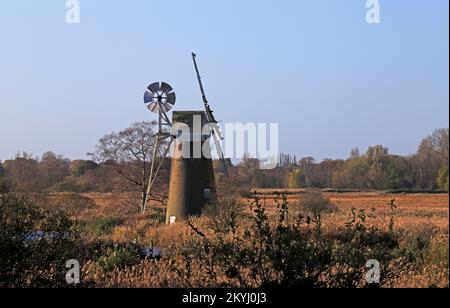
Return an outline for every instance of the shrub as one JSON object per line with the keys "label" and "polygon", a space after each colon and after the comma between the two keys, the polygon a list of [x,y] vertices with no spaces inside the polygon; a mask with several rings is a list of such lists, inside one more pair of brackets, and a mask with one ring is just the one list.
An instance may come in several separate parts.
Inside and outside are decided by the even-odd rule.
{"label": "shrub", "polygon": [[165,223],[166,217],[166,212],[164,208],[160,208],[152,207],[152,208],[148,210],[149,219],[154,221],[158,223]]}
{"label": "shrub", "polygon": [[135,248],[129,247],[117,247],[115,248],[109,248],[104,255],[98,258],[97,263],[103,270],[107,271],[111,271],[115,269],[122,269],[126,267],[132,266],[139,263],[141,260],[139,252]]}
{"label": "shrub", "polygon": [[379,261],[381,266],[380,271],[383,275],[379,284],[383,285],[389,282],[403,266],[396,267],[396,263],[402,258],[397,258],[399,251],[399,244],[395,229],[395,215],[391,216],[390,226],[385,230],[374,227],[368,227],[367,224],[370,219],[376,218],[374,208],[371,213],[364,210],[352,209],[350,219],[334,236],[332,258],[333,270],[326,274],[326,287],[351,288],[365,286],[364,278],[366,271],[364,267],[367,261],[373,259]]}
{"label": "shrub", "polygon": [[[253,216],[248,224],[242,223],[237,227],[233,220],[228,221],[228,227],[202,230],[193,224],[188,223],[196,236],[175,247],[168,249],[167,257],[181,280],[186,281],[186,285],[199,287],[212,286],[235,287],[350,287],[365,286],[366,261],[376,258],[383,266],[383,279],[382,283],[386,283],[395,269],[393,262],[398,245],[394,233],[366,226],[367,220],[373,216],[363,210],[354,212],[350,220],[337,235],[325,234],[321,228],[320,220],[315,217],[299,215],[294,219],[290,218],[287,198],[282,196],[277,198],[278,209],[275,215],[269,216],[260,200],[256,198],[252,205]],[[192,282],[189,277],[194,273],[202,278]]]}
{"label": "shrub", "polygon": [[[424,253],[422,263],[421,261],[420,267],[423,272],[428,279],[428,287],[434,287],[449,288],[449,254],[448,237],[441,239],[437,239],[431,242],[431,243]],[[446,270],[443,272],[439,272],[443,268]]]}
{"label": "shrub", "polygon": [[12,185],[11,181],[6,178],[4,178],[0,177],[0,194],[12,192],[14,188],[13,183]]}
{"label": "shrub", "polygon": [[63,212],[43,210],[37,207],[26,195],[6,194],[0,194],[0,287],[49,287],[64,286],[66,282],[64,277],[66,272],[65,261],[79,257],[74,246],[77,237],[73,223]]}
{"label": "shrub", "polygon": [[61,210],[67,212],[69,215],[76,216],[82,211],[89,209],[97,207],[95,201],[88,197],[75,193],[62,193],[58,194],[52,194],[43,199],[45,203],[42,205],[54,209]]}
{"label": "shrub", "polygon": [[89,181],[85,179],[72,176],[66,176],[62,181],[58,182],[52,186],[49,190],[49,191],[58,192],[68,192],[83,193],[87,192],[92,191],[93,185]]}
{"label": "shrub", "polygon": [[209,218],[208,222],[210,227],[215,231],[220,232],[218,231],[226,232],[231,231],[230,228],[235,230],[242,221],[245,216],[244,211],[244,206],[233,197],[228,197],[216,202],[210,204],[205,207],[204,211],[204,215]]}
{"label": "shrub", "polygon": [[90,222],[85,225],[84,228],[87,232],[96,236],[108,235],[111,234],[114,229],[118,226],[122,224],[122,220],[117,218],[111,217],[103,217],[105,218],[100,218]]}
{"label": "shrub", "polygon": [[300,199],[298,203],[300,210],[308,214],[319,215],[327,213],[330,213],[338,211],[338,207],[335,205],[328,199],[324,196],[322,192],[308,192],[303,195]]}
{"label": "shrub", "polygon": [[434,242],[430,245],[425,253],[424,258],[425,262],[432,265],[443,265],[448,271],[449,267],[449,255],[448,238],[445,239],[441,241],[436,241]]}

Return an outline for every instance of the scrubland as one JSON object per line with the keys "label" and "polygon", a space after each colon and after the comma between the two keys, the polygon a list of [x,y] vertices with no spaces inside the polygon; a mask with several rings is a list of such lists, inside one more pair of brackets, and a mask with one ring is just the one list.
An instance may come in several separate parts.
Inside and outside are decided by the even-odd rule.
{"label": "scrubland", "polygon": [[[2,261],[1,286],[12,287],[56,287],[65,286],[65,260],[76,259],[81,263],[81,287],[262,287],[339,288],[366,287],[367,261],[373,259],[379,261],[381,278],[379,287],[449,287],[449,194],[388,194],[380,192],[324,192],[305,190],[272,190],[256,190],[245,197],[228,195],[206,208],[203,216],[169,226],[164,224],[164,206],[153,202],[145,214],[139,211],[139,196],[132,193],[97,193],[9,194],[1,195]],[[46,231],[34,240],[21,241],[16,234],[28,234],[35,231]],[[142,252],[156,247],[162,251],[162,256],[145,257]]]}
{"label": "scrubland", "polygon": [[[83,194],[84,197],[94,201],[95,206],[84,210],[77,218],[87,225],[110,219],[114,225],[103,232],[85,235],[94,241],[100,238],[106,241],[123,244],[135,242],[145,246],[150,244],[161,248],[168,254],[161,261],[149,260],[138,261],[129,266],[106,270],[96,262],[91,260],[85,264],[84,271],[85,279],[94,285],[102,287],[161,287],[260,286],[262,281],[257,278],[236,278],[234,274],[219,272],[223,270],[240,271],[239,275],[252,276],[251,269],[247,267],[231,269],[224,265],[227,261],[236,262],[235,256],[226,255],[236,253],[232,248],[219,252],[224,254],[219,264],[205,264],[196,258],[210,258],[209,253],[202,251],[205,245],[215,245],[205,241],[203,236],[214,240],[218,236],[211,226],[211,218],[207,216],[193,219],[189,223],[181,223],[171,226],[163,225],[164,209],[155,203],[145,215],[140,214],[137,205],[133,207],[132,202],[133,198],[128,194]],[[448,255],[449,215],[449,194],[388,194],[376,192],[362,193],[336,193],[332,192],[323,194],[337,207],[336,211],[321,215],[320,226],[321,232],[331,237],[343,231],[352,218],[352,213],[363,213],[368,217],[364,219],[365,228],[370,229],[388,230],[393,219],[399,249],[396,253],[398,260],[389,265],[395,267],[395,262],[402,262],[402,270],[396,270],[394,276],[386,280],[382,287],[448,287],[449,275]],[[295,212],[299,201],[307,191],[301,190],[259,190],[253,197],[235,199],[240,217],[236,217],[236,234],[243,234],[246,228],[254,228],[254,197],[259,198],[259,202],[271,224],[275,224],[280,211],[280,194],[286,194],[285,201],[291,214]],[[227,233],[219,235],[226,243],[233,243],[239,236]],[[360,270],[364,272],[364,264],[359,264],[358,268],[345,268],[346,271]],[[303,228],[315,229],[312,221],[308,226],[305,222]],[[348,286],[362,286],[365,282],[358,281]],[[300,235],[313,237],[313,231],[305,232]],[[251,238],[241,237],[251,244]],[[250,253],[247,249],[238,253]],[[388,205],[392,201],[395,209]],[[315,263],[313,259],[305,262]],[[325,276],[323,286],[327,285]]]}

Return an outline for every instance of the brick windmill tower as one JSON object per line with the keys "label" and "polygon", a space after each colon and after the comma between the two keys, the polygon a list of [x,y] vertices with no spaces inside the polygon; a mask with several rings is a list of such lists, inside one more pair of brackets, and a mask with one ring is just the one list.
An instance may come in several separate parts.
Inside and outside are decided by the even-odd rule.
{"label": "brick windmill tower", "polygon": [[[200,111],[174,111],[170,122],[167,113],[175,103],[175,95],[172,88],[166,83],[155,83],[149,86],[144,97],[145,102],[151,111],[159,114],[160,130],[158,134],[153,157],[148,188],[148,196],[156,178],[162,162],[168,154],[169,150],[173,145],[173,152],[169,188],[169,196],[166,217],[166,223],[171,224],[192,216],[200,216],[205,205],[216,200],[216,191],[210,142],[212,138],[225,175],[227,175],[226,165],[220,142],[223,138],[206,97],[196,61],[196,55],[192,54],[193,61],[201,91],[204,109]],[[160,151],[158,145],[164,140],[169,140],[169,145],[160,160],[160,165],[156,167],[156,157]]]}

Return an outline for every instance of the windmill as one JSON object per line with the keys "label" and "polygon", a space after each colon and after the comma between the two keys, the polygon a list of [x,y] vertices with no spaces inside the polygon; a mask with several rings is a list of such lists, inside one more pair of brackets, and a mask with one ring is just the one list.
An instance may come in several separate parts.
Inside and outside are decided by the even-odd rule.
{"label": "windmill", "polygon": [[[223,152],[220,143],[223,137],[205,94],[196,59],[196,55],[192,52],[192,57],[204,104],[204,111],[174,111],[171,122],[167,114],[175,104],[176,96],[171,86],[164,82],[151,84],[147,89],[144,95],[144,101],[150,111],[158,114],[158,119],[159,128],[154,148],[147,195],[147,200],[153,187],[159,171],[172,146],[173,150],[169,188],[169,196],[166,217],[166,223],[171,224],[189,217],[200,215],[205,205],[215,200],[216,194],[213,165],[211,155],[210,139],[212,138],[225,175],[227,175],[226,165]],[[176,130],[177,124],[182,124],[188,127],[193,132],[195,128],[194,119],[199,119],[201,123],[200,139],[194,138],[195,132],[181,139]],[[196,146],[202,149],[200,157],[185,156],[185,150],[189,148],[190,155]],[[160,146],[168,140],[168,147],[161,151]],[[162,154],[158,164],[156,162],[157,154]],[[205,125],[209,130],[208,134],[203,131]]]}
{"label": "windmill", "polygon": [[[151,166],[148,186],[147,187],[147,191],[144,209],[143,210],[145,211],[151,191],[156,179],[158,173],[162,165],[170,150],[173,140],[173,136],[170,134],[172,125],[167,114],[172,108],[176,101],[176,95],[171,86],[164,82],[156,82],[149,85],[144,95],[144,102],[150,111],[158,114],[158,131],[153,149],[152,161]],[[161,145],[168,139],[170,139],[168,144],[160,160],[158,165],[155,170],[156,162],[156,158],[161,149]]]}
{"label": "windmill", "polygon": [[208,100],[207,100],[202,81],[199,71],[195,53],[192,53],[192,57],[201,93],[204,106],[207,119],[208,125],[210,129],[211,135],[213,137],[214,145],[222,165],[222,169],[225,175],[228,176],[226,163],[222,149],[220,143],[224,139],[217,122],[210,107]]}

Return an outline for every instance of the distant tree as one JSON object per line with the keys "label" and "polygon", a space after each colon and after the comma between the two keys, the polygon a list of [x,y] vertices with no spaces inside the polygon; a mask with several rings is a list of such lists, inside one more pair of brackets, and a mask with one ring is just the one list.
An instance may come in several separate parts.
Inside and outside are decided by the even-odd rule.
{"label": "distant tree", "polygon": [[437,159],[444,165],[448,165],[449,159],[449,129],[447,128],[445,129],[439,129],[433,132],[433,134],[429,137],[428,137],[430,141],[430,145],[432,149],[436,155]]}
{"label": "distant tree", "polygon": [[438,174],[437,181],[439,188],[448,191],[449,189],[449,170],[447,166],[442,166]]}
{"label": "distant tree", "polygon": [[39,173],[40,181],[42,188],[48,188],[52,186],[58,182],[63,180],[66,176],[70,175],[69,168],[70,160],[66,159],[61,155],[57,155],[52,152],[45,152],[38,164],[38,169]]}
{"label": "distant tree", "polygon": [[333,183],[336,187],[341,188],[353,188],[364,189],[369,188],[369,175],[370,165],[366,157],[361,157],[351,160],[347,160],[344,165],[333,177]]}
{"label": "distant tree", "polygon": [[411,164],[408,158],[399,156],[391,155],[388,159],[385,174],[385,180],[383,184],[384,188],[393,189],[409,189],[413,187],[413,174]]}
{"label": "distant tree", "polygon": [[[87,153],[98,163],[102,163],[109,166],[122,177],[135,189],[141,192],[141,211],[144,212],[146,207],[145,201],[147,197],[147,191],[150,173],[152,158],[152,154],[156,139],[156,132],[157,122],[154,121],[150,122],[138,122],[119,132],[114,132],[105,136],[99,140],[95,153]],[[150,196],[148,196],[148,200],[156,200],[161,202],[165,202],[165,196],[152,192]],[[161,155],[164,149],[165,144],[160,144]]]}
{"label": "distant tree", "polygon": [[[344,189],[349,187],[348,185],[351,181],[351,176],[347,169],[343,166],[346,166],[344,165],[333,173],[332,178],[332,183],[331,187],[335,188]],[[357,187],[352,187],[355,188]]]}
{"label": "distant tree", "polygon": [[303,170],[305,178],[306,186],[306,187],[310,187],[312,184],[313,176],[314,158],[309,156],[310,157],[305,157],[300,159],[299,163],[299,167]]}
{"label": "distant tree", "polygon": [[332,187],[333,185],[333,176],[336,171],[337,170],[341,168],[345,161],[339,160],[325,159],[315,167],[315,175],[316,183],[317,187],[324,188]]}
{"label": "distant tree", "polygon": [[6,171],[7,177],[10,183],[14,185],[16,190],[20,192],[29,192],[33,191],[36,192],[42,190],[42,185],[40,182],[39,166],[38,161],[33,158],[30,154],[25,152],[22,154],[18,153],[15,159],[7,160],[3,164]]}
{"label": "distant tree", "polygon": [[75,177],[79,177],[84,176],[87,172],[91,170],[95,170],[98,166],[99,165],[95,162],[91,160],[72,160],[70,164],[70,169],[71,175]]}
{"label": "distant tree", "polygon": [[264,187],[262,188],[282,188],[287,187],[287,182],[286,175],[289,170],[291,170],[291,168],[286,169],[280,168],[274,168],[276,169],[268,170],[262,170],[264,183]]}
{"label": "distant tree", "polygon": [[135,191],[136,189],[135,185],[132,184],[117,172],[114,169],[110,164],[100,163],[96,169],[90,170],[80,177],[72,177],[76,180],[76,184],[79,188],[79,184],[84,182],[89,183],[91,191],[102,192],[121,192],[130,190]]}
{"label": "distant tree", "polygon": [[373,146],[369,147],[366,153],[367,158],[369,159],[369,163],[373,165],[374,164],[382,165],[385,161],[386,158],[389,154],[389,149],[381,145],[375,145],[377,146]]}
{"label": "distant tree", "polygon": [[361,154],[360,156],[360,152],[358,148],[356,147],[357,148],[353,148],[351,151],[350,155],[350,159],[355,159],[360,158]]}
{"label": "distant tree", "polygon": [[366,158],[368,159],[368,163],[370,167],[368,171],[368,188],[373,189],[381,189],[385,188],[384,182],[385,172],[387,165],[389,153],[389,149],[381,145],[377,145],[372,147],[369,147],[366,153]]}
{"label": "distant tree", "polygon": [[19,150],[16,154],[15,159],[19,159],[32,160],[38,161],[38,158],[32,155],[34,154],[30,153],[29,153],[25,151],[20,152]]}
{"label": "distant tree", "polygon": [[447,128],[445,129],[439,129],[434,131],[432,135],[428,137],[430,146],[435,158],[437,162],[436,163],[439,167],[438,173],[436,181],[439,188],[442,189],[448,190],[449,162],[449,129]]}
{"label": "distant tree", "polygon": [[435,150],[434,152],[432,144],[430,138],[426,138],[422,140],[422,141],[416,154],[412,157],[411,162],[413,167],[414,179],[414,184],[415,188],[420,189],[434,189],[437,185],[436,181],[438,172],[440,168],[440,162],[437,160]]}
{"label": "distant tree", "polygon": [[281,168],[288,168],[297,166],[296,156],[295,155],[293,156],[289,154],[284,153],[280,153],[279,156],[279,161],[278,166]]}
{"label": "distant tree", "polygon": [[288,188],[294,189],[299,188],[305,188],[307,184],[306,185],[306,180],[305,175],[302,169],[295,169],[289,174],[288,179]]}
{"label": "distant tree", "polygon": [[249,154],[245,154],[242,160],[238,165],[239,175],[241,179],[240,180],[246,183],[251,187],[248,188],[253,188],[257,187],[257,184],[258,176],[260,173],[260,163],[258,159],[254,158],[252,158]]}

